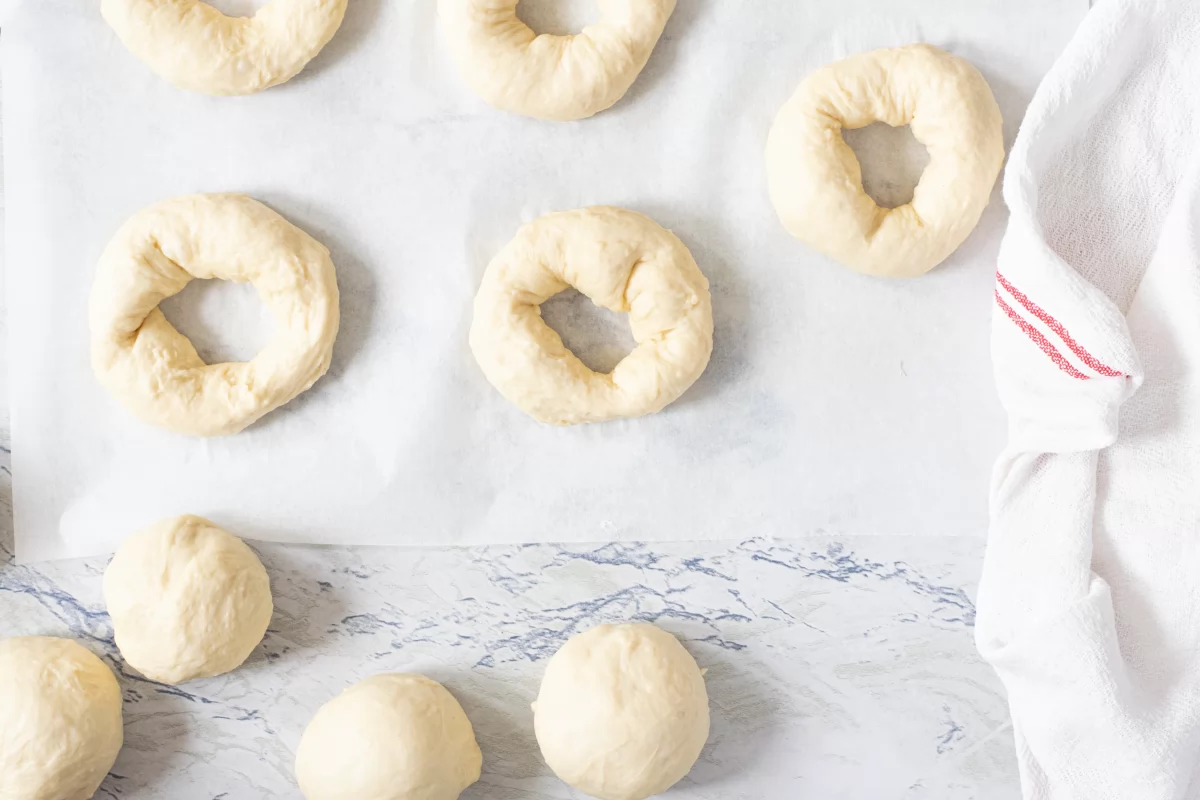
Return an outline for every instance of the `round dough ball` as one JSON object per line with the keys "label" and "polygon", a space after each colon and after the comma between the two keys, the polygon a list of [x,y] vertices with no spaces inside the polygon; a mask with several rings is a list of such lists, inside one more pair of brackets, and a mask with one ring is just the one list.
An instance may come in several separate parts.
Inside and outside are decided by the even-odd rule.
{"label": "round dough ball", "polygon": [[308,725],[297,750],[296,773],[300,788],[306,800],[456,800],[464,789],[479,780],[482,758],[470,721],[455,698],[441,684],[416,674],[382,674],[363,680],[321,707]]}
{"label": "round dough ball", "polygon": [[115,761],[123,741],[121,693],[113,673],[95,655],[71,640],[49,637],[21,637],[0,641],[0,798],[7,800],[87,800],[92,797]]}
{"label": "round dough ball", "polygon": [[699,756],[709,734],[708,698],[701,669],[675,637],[651,624],[603,625],[571,638],[549,661],[534,710],[535,734],[549,767],[567,784],[599,800],[642,800],[665,791],[686,775]]}
{"label": "round dough ball", "polygon": [[103,585],[105,601],[114,626],[115,641],[125,661],[151,680],[171,684],[227,673],[242,664],[263,637],[273,611],[268,575],[256,555],[244,542],[202,518],[189,515],[163,520],[125,539],[105,571]]}

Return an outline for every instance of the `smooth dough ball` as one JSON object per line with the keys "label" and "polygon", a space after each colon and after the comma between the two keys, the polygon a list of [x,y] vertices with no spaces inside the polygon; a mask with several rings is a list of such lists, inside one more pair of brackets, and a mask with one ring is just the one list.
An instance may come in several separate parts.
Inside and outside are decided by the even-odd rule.
{"label": "smooth dough ball", "polygon": [[699,756],[709,734],[708,700],[702,672],[692,657],[674,636],[651,624],[603,625],[571,638],[549,661],[534,710],[535,732],[541,751],[551,769],[569,785],[599,800],[643,800],[666,790],[686,775]]}
{"label": "smooth dough ball", "polygon": [[439,683],[415,674],[380,674],[359,682],[320,708],[306,729],[297,750],[296,773],[300,788],[306,800],[454,800],[480,777],[482,758],[470,721],[455,698]]}
{"label": "smooth dough ball", "polygon": [[125,539],[104,573],[103,592],[114,627],[115,641],[125,661],[151,680],[171,684],[227,673],[242,664],[263,637],[273,611],[269,580],[262,563],[244,542],[203,518],[189,515],[163,520]]}
{"label": "smooth dough ball", "polygon": [[95,655],[71,640],[49,637],[21,637],[0,641],[0,800],[87,800],[92,797],[115,761],[123,741],[121,693],[113,673]]}

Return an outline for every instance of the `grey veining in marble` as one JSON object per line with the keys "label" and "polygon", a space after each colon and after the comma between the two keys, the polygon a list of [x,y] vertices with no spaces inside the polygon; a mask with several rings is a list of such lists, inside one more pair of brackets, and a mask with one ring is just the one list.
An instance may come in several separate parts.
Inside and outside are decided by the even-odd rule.
{"label": "grey veining in marble", "polygon": [[[268,545],[257,547],[271,574],[277,609],[267,637],[243,668],[226,676],[171,688],[145,680],[121,662],[99,591],[104,559],[20,567],[12,565],[11,522],[6,522],[0,546],[0,636],[46,634],[76,637],[112,665],[124,688],[127,744],[98,797],[233,800],[300,796],[291,777],[293,753],[304,725],[318,706],[346,685],[378,671],[420,671],[448,685],[474,722],[485,760],[483,778],[463,800],[524,800],[577,797],[550,774],[538,755],[529,708],[545,661],[568,636],[600,622],[633,619],[655,622],[678,635],[708,673],[713,722],[710,742],[690,776],[666,797],[688,800],[783,798],[1014,798],[1019,796],[1005,703],[997,681],[972,649],[972,594],[982,548],[979,541],[924,538],[813,539],[670,545],[522,546],[435,550],[333,549]],[[7,453],[0,453],[3,481],[8,482]]]}

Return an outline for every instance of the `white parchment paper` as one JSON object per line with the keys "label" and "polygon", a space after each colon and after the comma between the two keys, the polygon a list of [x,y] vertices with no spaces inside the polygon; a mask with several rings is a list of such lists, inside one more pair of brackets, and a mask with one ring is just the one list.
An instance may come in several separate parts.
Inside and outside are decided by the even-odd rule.
{"label": "white parchment paper", "polygon": [[[927,40],[973,61],[992,84],[1011,138],[1035,86],[1086,11],[1087,0],[682,0],[644,74],[616,108],[583,123],[551,124],[493,112],[461,85],[438,40],[434,0],[352,0],[338,36],[298,79],[254,97],[210,98],[173,89],[130,55],[102,21],[95,1],[23,0],[3,19],[3,109],[17,546],[23,560],[98,554],[157,517],[185,512],[206,515],[244,537],[301,542],[419,545],[527,541],[703,539],[816,532],[969,535],[985,531],[988,472],[1004,431],[987,358],[993,263],[1005,215],[997,192],[977,231],[947,263],[919,281],[889,282],[861,277],[813,253],[783,232],[766,197],[762,151],[773,114],[807,72],[833,59],[866,49]],[[332,369],[311,391],[240,435],[216,440],[188,439],[139,424],[105,394],[90,372],[86,308],[95,261],[115,229],[133,212],[168,195],[239,190],[266,202],[330,247],[338,270],[343,317]],[[521,223],[547,212],[595,204],[622,205],[648,214],[681,236],[712,283],[717,339],[711,366],[690,392],[660,415],[564,430],[538,425],[502,399],[484,379],[466,347],[471,301],[483,268]],[[167,314],[212,357],[246,357],[271,334],[250,288],[204,286],[167,303]],[[585,302],[566,297],[548,303],[547,317],[592,365],[611,366],[629,344],[628,334]],[[870,128],[858,138],[870,179],[879,192],[906,169],[911,149]],[[587,0],[525,0],[525,15],[543,29],[577,26],[596,13]]]}

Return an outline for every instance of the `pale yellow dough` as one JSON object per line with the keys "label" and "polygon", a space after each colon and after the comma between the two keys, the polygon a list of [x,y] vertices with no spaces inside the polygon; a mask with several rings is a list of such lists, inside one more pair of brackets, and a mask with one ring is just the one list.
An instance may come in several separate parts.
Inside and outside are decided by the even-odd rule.
{"label": "pale yellow dough", "polygon": [[423,676],[410,674],[383,674],[364,679],[321,707],[305,730],[296,753],[296,776],[305,800],[457,800],[463,790],[480,779],[482,758],[470,721],[456,700],[443,686]]}
{"label": "pale yellow dough", "polygon": [[[334,267],[326,248],[275,212],[243,194],[188,195],[162,202],[136,213],[117,232],[100,259],[90,301],[92,364],[98,379],[118,401],[142,421],[195,437],[234,434],[311,387],[328,370],[339,323],[338,292]],[[272,340],[249,362],[206,365],[189,340],[176,330],[157,307],[161,301],[181,291],[194,278],[252,282],[272,316],[275,331]]]}
{"label": "pale yellow dough", "polygon": [[[713,322],[709,285],[686,247],[675,235],[641,214],[617,208],[597,207],[549,214],[521,228],[514,239],[489,263],[475,300],[469,345],[488,380],[510,401],[540,422],[561,425],[634,417],[658,411],[682,395],[704,371],[712,352]],[[540,304],[572,285],[598,305],[615,312],[627,313],[637,347],[608,374],[598,374],[584,365],[541,318]]]}
{"label": "pale yellow dough", "polygon": [[[770,196],[783,225],[795,237],[856,271],[875,276],[912,277],[925,273],[949,256],[973,230],[986,206],[1004,158],[1001,114],[987,82],[970,63],[929,45],[919,44],[859,54],[821,68],[806,78],[778,114],[768,137],[766,164]],[[895,126],[909,125],[913,136],[927,148],[930,160],[909,204],[893,209],[880,208],[863,190],[860,163],[840,133],[879,121]]]}
{"label": "pale yellow dough", "polygon": [[130,52],[177,87],[214,95],[248,95],[285,82],[299,73],[336,33],[343,19],[347,0],[272,0],[251,18],[229,17],[200,0],[101,0],[100,12]]}
{"label": "pale yellow dough", "polygon": [[667,790],[690,771],[710,734],[708,700],[703,675],[695,661],[674,636],[651,624],[603,625],[571,638],[549,661],[534,708],[535,735],[549,767],[569,785],[598,800],[642,800]]}
{"label": "pale yellow dough", "polygon": [[113,674],[94,654],[73,641],[49,637],[20,637],[0,641],[0,800],[90,800],[113,765],[123,742],[121,691]]}
{"label": "pale yellow dough", "polygon": [[113,623],[115,642],[126,662],[149,679],[170,685],[229,672],[243,663],[264,636],[274,609],[267,572],[253,551],[241,540],[200,517],[189,515],[166,519],[132,535],[122,543],[104,573],[103,588],[105,602]]}
{"label": "pale yellow dough", "polygon": [[614,105],[625,94],[645,66],[676,5],[676,0],[596,0],[602,19],[576,35],[537,35],[516,16],[517,0],[437,0],[441,27],[459,72],[468,85],[487,103],[502,110],[550,121],[568,121],[587,118]]}

